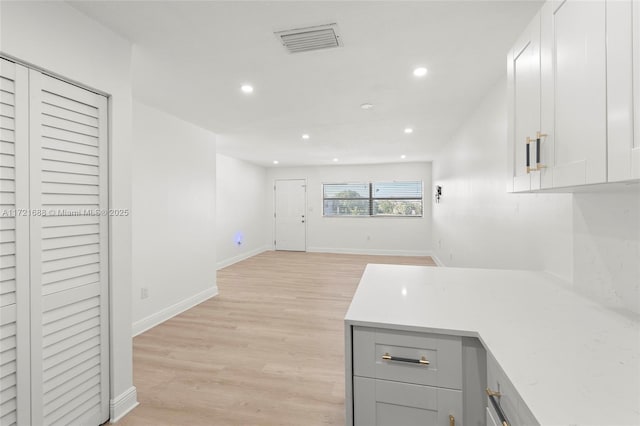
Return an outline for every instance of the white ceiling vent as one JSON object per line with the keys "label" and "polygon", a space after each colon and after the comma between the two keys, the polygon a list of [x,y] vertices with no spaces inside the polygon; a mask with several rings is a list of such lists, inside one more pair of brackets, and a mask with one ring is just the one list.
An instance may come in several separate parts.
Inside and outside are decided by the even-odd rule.
{"label": "white ceiling vent", "polygon": [[337,24],[333,23],[331,24],[280,31],[274,33],[278,39],[290,53],[297,53],[317,50],[342,46],[341,38],[338,29]]}

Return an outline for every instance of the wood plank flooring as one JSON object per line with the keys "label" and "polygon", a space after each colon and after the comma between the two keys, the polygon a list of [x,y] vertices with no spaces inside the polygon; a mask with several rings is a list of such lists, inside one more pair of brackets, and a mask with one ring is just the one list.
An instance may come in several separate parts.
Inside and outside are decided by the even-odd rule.
{"label": "wood plank flooring", "polygon": [[217,280],[219,295],[152,329],[134,339],[134,383],[137,387],[140,405],[117,424],[126,425],[344,425],[344,356],[343,319],[366,263],[382,263],[435,265],[430,257],[373,256],[269,251],[218,271]]}

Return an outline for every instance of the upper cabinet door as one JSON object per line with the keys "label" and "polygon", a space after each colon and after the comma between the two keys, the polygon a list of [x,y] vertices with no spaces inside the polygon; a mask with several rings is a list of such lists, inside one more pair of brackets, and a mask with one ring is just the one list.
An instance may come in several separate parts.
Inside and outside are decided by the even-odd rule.
{"label": "upper cabinet door", "polygon": [[[548,135],[544,149],[548,153],[546,166],[551,169],[553,188],[607,182],[607,100],[606,85],[607,81],[606,64],[606,13],[604,1],[549,1],[543,9],[543,51],[551,52],[552,66],[542,66],[545,73],[542,95],[548,119],[543,120],[541,132]],[[554,84],[546,84],[551,78]],[[550,111],[549,101],[554,106]],[[551,24],[548,29],[547,22]]]}
{"label": "upper cabinet door", "polygon": [[640,177],[640,137],[637,124],[634,138],[634,108],[637,123],[640,110],[639,99],[640,87],[640,29],[639,25],[640,9],[640,4],[631,0],[607,2],[607,113],[608,135],[608,181],[613,182],[626,180]]}
{"label": "upper cabinet door", "polygon": [[633,76],[634,98],[634,141],[631,154],[632,162],[631,178],[636,179],[640,179],[640,5],[639,1],[631,2],[632,4],[633,26],[632,30],[633,40]]}
{"label": "upper cabinet door", "polygon": [[[517,192],[539,189],[539,173],[531,170],[535,165],[535,156],[527,142],[528,138],[534,138],[540,127],[540,15],[538,14],[528,26],[508,55],[508,77],[509,127],[508,131],[509,147],[508,160],[510,181],[508,183],[508,190]],[[527,165],[527,158],[529,162],[529,169]]]}
{"label": "upper cabinet door", "polygon": [[[558,188],[570,188],[584,185],[640,179],[640,3],[636,0],[547,0],[508,55],[508,161],[509,169],[507,189],[514,192]],[[528,159],[530,167],[525,164]]]}

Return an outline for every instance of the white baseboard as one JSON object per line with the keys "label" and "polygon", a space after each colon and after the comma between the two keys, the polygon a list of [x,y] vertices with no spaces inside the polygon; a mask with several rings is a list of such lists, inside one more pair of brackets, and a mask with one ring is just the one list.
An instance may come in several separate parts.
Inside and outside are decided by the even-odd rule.
{"label": "white baseboard", "polygon": [[132,328],[132,335],[134,337],[185,311],[197,305],[218,294],[218,289],[216,285],[166,308],[147,317],[133,323]]}
{"label": "white baseboard", "polygon": [[399,250],[377,249],[342,248],[309,247],[308,246],[307,252],[325,253],[348,254],[378,255],[401,256],[431,256],[431,251],[407,250]]}
{"label": "white baseboard", "polygon": [[430,254],[430,256],[439,268],[440,267],[445,267],[446,265],[434,254]]}
{"label": "white baseboard", "polygon": [[135,386],[132,386],[124,392],[114,398],[110,400],[110,423],[114,423],[118,421],[136,407],[140,404],[137,400],[137,391]]}
{"label": "white baseboard", "polygon": [[232,257],[218,261],[216,266],[217,270],[224,268],[236,263],[254,256],[269,250],[267,246],[262,247],[248,251]]}

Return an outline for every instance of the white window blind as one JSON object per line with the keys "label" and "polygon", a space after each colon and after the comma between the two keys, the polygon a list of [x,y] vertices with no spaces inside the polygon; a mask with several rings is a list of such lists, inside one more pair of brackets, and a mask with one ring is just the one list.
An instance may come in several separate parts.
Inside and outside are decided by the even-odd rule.
{"label": "white window blind", "polygon": [[418,181],[411,181],[407,182],[386,182],[372,183],[372,215],[381,216],[422,216],[423,212],[422,203],[422,182]]}
{"label": "white window blind", "polygon": [[395,182],[339,183],[323,184],[323,216],[408,216],[421,217],[423,213],[422,181],[396,181]]}

